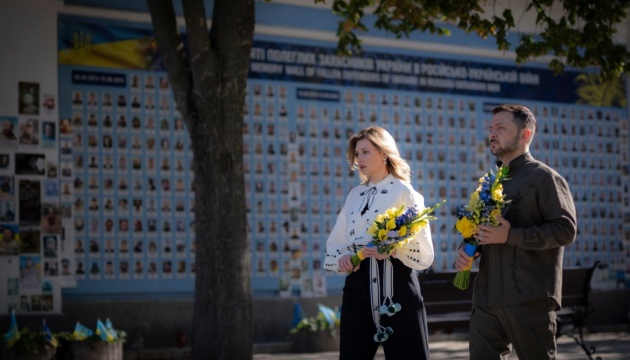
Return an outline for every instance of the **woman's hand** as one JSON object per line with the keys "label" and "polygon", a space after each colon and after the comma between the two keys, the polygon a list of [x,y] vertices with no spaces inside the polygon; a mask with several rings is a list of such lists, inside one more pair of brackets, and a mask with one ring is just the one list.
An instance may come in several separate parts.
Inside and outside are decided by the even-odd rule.
{"label": "woman's hand", "polygon": [[351,255],[343,255],[338,261],[338,267],[340,272],[344,272],[348,273],[352,271],[357,271],[360,267],[360,263],[355,267],[353,267],[351,260]]}
{"label": "woman's hand", "polygon": [[364,246],[361,250],[364,257],[372,257],[378,260],[383,260],[396,253],[396,249],[393,250],[393,252],[380,254],[379,252],[378,254],[378,249],[375,247],[370,247]]}

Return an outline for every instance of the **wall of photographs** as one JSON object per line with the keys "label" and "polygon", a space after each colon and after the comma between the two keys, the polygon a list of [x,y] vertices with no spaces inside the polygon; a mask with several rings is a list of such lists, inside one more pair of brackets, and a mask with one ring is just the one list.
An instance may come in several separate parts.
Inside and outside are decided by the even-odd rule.
{"label": "wall of photographs", "polygon": [[[62,135],[62,140],[67,140],[69,147],[61,150],[60,162],[73,169],[69,184],[71,191],[66,198],[72,202],[75,236],[72,243],[76,261],[74,272],[81,288],[96,289],[142,289],[159,288],[156,281],[173,283],[172,288],[179,286],[190,289],[194,275],[194,195],[192,191],[193,174],[190,170],[192,156],[182,119],[175,110],[166,74],[149,72],[95,73],[93,69],[61,68],[60,73],[60,93],[67,101],[61,105],[62,122],[68,122],[70,130],[67,135]],[[84,79],[93,78],[86,86]],[[188,280],[183,286],[181,280]]]}
{"label": "wall of photographs", "polygon": [[[459,239],[453,232],[453,207],[466,202],[480,175],[493,167],[494,161],[486,147],[486,132],[492,106],[503,101],[520,101],[533,109],[539,121],[539,131],[531,151],[534,156],[554,167],[569,180],[580,218],[578,242],[566,249],[565,266],[591,266],[596,259],[608,264],[604,288],[624,287],[630,267],[630,229],[624,228],[623,215],[628,213],[628,145],[626,109],[618,107],[601,108],[577,104],[579,100],[561,92],[545,93],[542,88],[573,86],[577,72],[558,78],[546,69],[518,68],[519,79],[537,78],[538,86],[527,80],[517,87],[512,83],[454,82],[450,89],[429,74],[430,64],[440,62],[475,74],[489,67],[508,76],[518,71],[510,66],[400,55],[401,70],[408,61],[412,72],[418,74],[418,86],[392,84],[397,75],[393,70],[369,73],[347,72],[341,65],[300,70],[300,64],[277,61],[271,54],[284,51],[302,54],[301,59],[332,54],[333,48],[257,41],[252,56],[243,129],[247,211],[252,252],[252,284],[255,294],[319,296],[340,291],[345,277],[321,270],[326,240],[349,190],[359,182],[345,160],[346,140],[353,133],[374,123],[389,129],[414,172],[413,186],[424,195],[428,204],[448,199],[431,226],[436,253],[433,271],[452,271]],[[72,129],[60,138],[72,147],[60,150],[61,168],[72,167],[71,197],[74,219],[75,273],[80,285],[65,292],[71,295],[103,293],[192,291],[194,275],[194,191],[188,135],[175,108],[165,72],[152,60],[153,71],[60,64],[60,116]],[[359,61],[386,61],[392,56],[367,52]],[[78,21],[62,21],[64,31],[82,29]],[[110,35],[120,28],[102,24]],[[282,74],[272,73],[281,66]],[[139,30],[146,39],[146,29]],[[90,31],[99,31],[91,24]]]}
{"label": "wall of photographs", "polygon": [[71,268],[72,258],[68,243],[69,234],[64,232],[63,222],[71,218],[70,209],[60,203],[61,185],[60,180],[65,174],[59,172],[58,155],[58,126],[56,110],[56,96],[52,94],[42,94],[39,83],[23,81],[14,85],[18,100],[11,112],[18,116],[0,116],[0,271],[2,278],[0,284],[0,313],[10,312],[13,308],[19,313],[42,313],[59,312],[61,307],[60,287],[75,284]]}

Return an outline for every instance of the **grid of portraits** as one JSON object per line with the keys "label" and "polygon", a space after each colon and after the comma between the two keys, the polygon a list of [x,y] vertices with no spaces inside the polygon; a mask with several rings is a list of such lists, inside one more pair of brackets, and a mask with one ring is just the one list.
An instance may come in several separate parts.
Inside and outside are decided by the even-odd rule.
{"label": "grid of portraits", "polygon": [[61,121],[68,121],[72,129],[66,149],[62,147],[60,159],[62,170],[66,165],[74,170],[62,185],[62,198],[70,199],[74,212],[74,250],[76,258],[75,274],[78,280],[105,280],[185,279],[194,277],[195,266],[194,255],[194,177],[191,168],[192,155],[189,146],[189,138],[180,115],[175,111],[166,74],[154,73],[128,73],[126,88],[73,86],[70,90],[72,101],[72,112],[70,117]]}
{"label": "grid of portraits", "polygon": [[[453,271],[460,238],[452,231],[454,221],[453,208],[467,202],[481,175],[495,166],[487,145],[487,132],[493,103],[481,98],[358,88],[340,90],[337,102],[298,99],[295,94],[298,86],[290,83],[251,80],[248,87],[245,121],[243,129],[248,219],[253,250],[253,277],[278,277],[281,291],[297,287],[304,293],[311,294],[312,279],[324,278],[333,287],[342,284],[334,279],[337,275],[321,270],[326,240],[349,190],[359,183],[358,176],[350,170],[345,154],[348,137],[366,126],[377,124],[387,129],[397,140],[401,154],[410,163],[413,173],[412,185],[425,197],[427,205],[445,199],[448,203],[437,211],[438,219],[430,224],[436,253],[433,271]],[[630,272],[626,259],[630,258],[628,228],[624,229],[623,214],[628,207],[627,172],[627,123],[619,110],[527,103],[537,117],[539,126],[531,151],[536,158],[552,166],[569,181],[579,216],[577,242],[565,250],[565,267],[590,266],[597,259],[621,271]]]}
{"label": "grid of portraits", "polygon": [[[495,165],[487,147],[487,130],[492,99],[379,89],[326,86],[326,90],[338,94],[337,101],[297,98],[298,83],[250,79],[248,86],[243,129],[243,147],[247,217],[252,253],[253,290],[278,291],[285,295],[318,296],[341,285],[343,277],[322,270],[326,239],[349,190],[360,182],[356,173],[349,168],[345,155],[348,136],[373,123],[385,127],[397,140],[402,156],[410,163],[413,173],[412,185],[424,195],[427,205],[446,199],[431,227],[436,254],[433,271],[452,271],[460,239],[452,230],[454,207],[466,202],[480,175]],[[59,124],[72,130],[60,136],[61,198],[71,201],[74,214],[75,274],[81,280],[122,280],[187,279],[194,277],[194,194],[188,134],[174,106],[165,73],[149,72],[127,74],[127,88],[72,86],[72,113]],[[628,160],[627,123],[620,110],[538,103],[528,103],[537,116],[539,129],[531,149],[534,156],[557,169],[569,181],[578,211],[579,240],[565,251],[565,266],[588,266],[598,259],[628,273],[629,241],[623,218],[628,208],[627,167]]]}

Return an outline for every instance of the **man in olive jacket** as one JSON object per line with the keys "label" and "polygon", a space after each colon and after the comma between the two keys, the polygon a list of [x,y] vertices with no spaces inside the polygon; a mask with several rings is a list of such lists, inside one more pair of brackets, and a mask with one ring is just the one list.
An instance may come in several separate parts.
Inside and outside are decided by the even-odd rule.
{"label": "man in olive jacket", "polygon": [[[482,250],[473,257],[480,257],[479,272],[474,285],[473,308],[471,315],[469,352],[471,359],[508,359],[511,343],[520,359],[555,359],[557,350],[555,334],[556,326],[556,311],[561,307],[562,271],[564,246],[574,243],[577,229],[574,203],[566,180],[550,167],[532,157],[529,150],[536,128],[536,121],[532,111],[521,105],[506,104],[495,107],[489,130],[490,149],[504,167],[508,167],[508,180],[503,183],[505,198],[511,201],[504,218],[499,217],[500,226],[494,227],[480,225],[475,236]],[[457,270],[468,268],[473,259],[460,249],[456,265]]]}

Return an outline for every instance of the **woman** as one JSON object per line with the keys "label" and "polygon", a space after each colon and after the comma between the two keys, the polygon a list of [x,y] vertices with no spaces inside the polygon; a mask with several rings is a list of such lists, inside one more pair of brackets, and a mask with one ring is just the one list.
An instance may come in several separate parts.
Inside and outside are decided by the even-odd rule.
{"label": "woman", "polygon": [[[384,213],[387,209],[404,204],[406,208],[416,206],[421,210],[424,206],[424,198],[410,186],[411,169],[400,155],[393,137],[381,127],[371,126],[351,136],[346,153],[349,163],[359,170],[362,183],[350,191],[326,244],[325,269],[349,274],[346,279],[342,297],[340,340],[340,359],[372,359],[382,341],[386,359],[429,359],[426,315],[416,271],[428,268],[432,263],[434,255],[431,237],[428,227],[423,228],[418,235],[407,244],[388,254],[378,254],[376,248],[364,247],[372,240],[367,231],[377,215]],[[379,306],[400,303],[400,311],[394,314],[380,315]],[[361,249],[365,259],[354,267],[351,262],[351,256]],[[383,333],[388,335],[383,341]]]}

